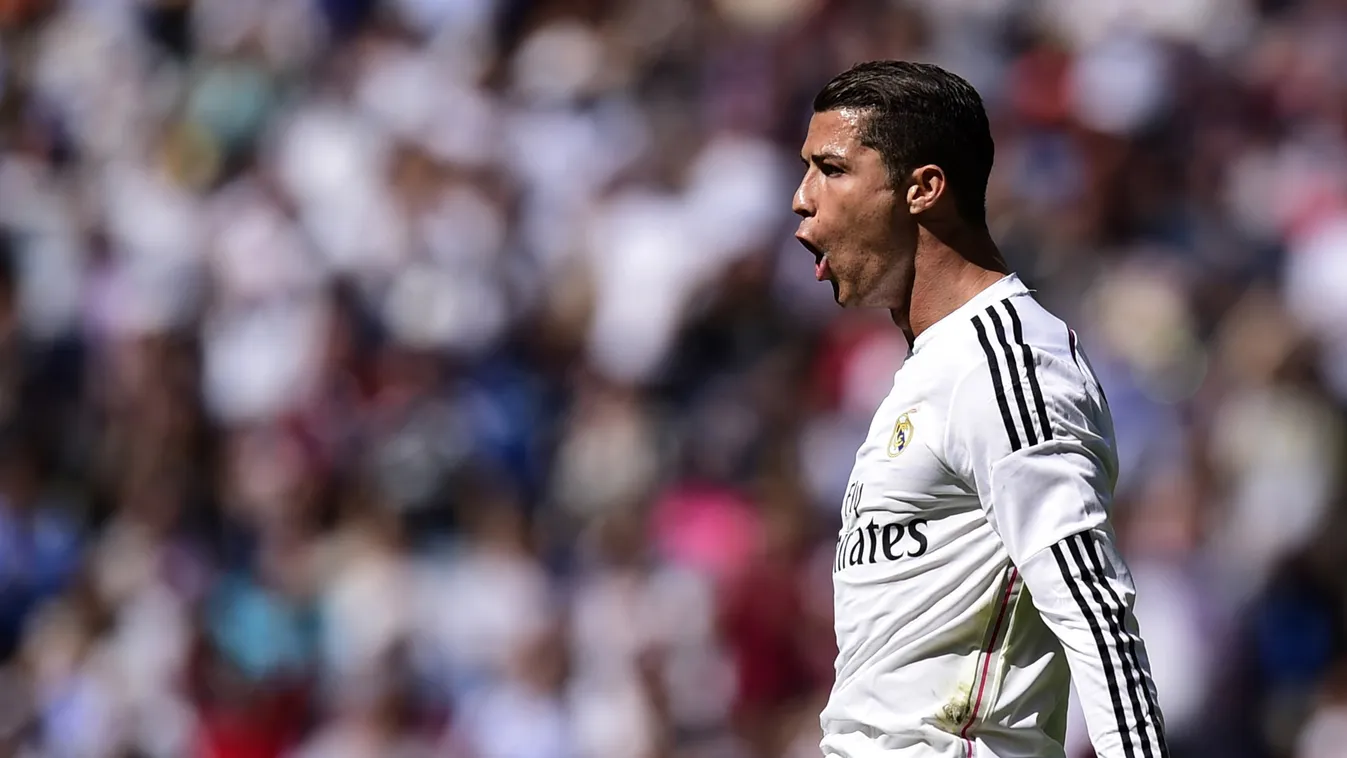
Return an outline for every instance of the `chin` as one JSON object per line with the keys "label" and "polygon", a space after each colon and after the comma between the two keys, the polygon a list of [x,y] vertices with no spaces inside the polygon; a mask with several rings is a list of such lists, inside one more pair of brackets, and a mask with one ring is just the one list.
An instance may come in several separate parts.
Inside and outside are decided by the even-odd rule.
{"label": "chin", "polygon": [[893,306],[888,304],[884,298],[877,298],[872,295],[859,294],[854,291],[839,291],[838,287],[834,284],[834,298],[840,307],[852,309],[889,309]]}
{"label": "chin", "polygon": [[834,299],[840,307],[847,309],[865,309],[873,307],[862,298],[852,293],[839,294],[835,289],[834,295]]}

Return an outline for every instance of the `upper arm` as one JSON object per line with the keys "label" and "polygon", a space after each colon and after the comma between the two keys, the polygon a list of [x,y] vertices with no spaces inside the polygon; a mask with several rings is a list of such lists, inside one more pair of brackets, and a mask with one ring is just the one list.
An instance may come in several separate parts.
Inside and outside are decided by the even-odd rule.
{"label": "upper arm", "polygon": [[1013,559],[1019,561],[1075,533],[1100,526],[1106,519],[1116,479],[1116,460],[1108,411],[1089,371],[1069,355],[1063,359],[1047,351],[1002,339],[992,325],[984,321],[982,357],[964,373],[953,390],[945,437],[947,463],[978,494],[992,526],[1000,534]]}

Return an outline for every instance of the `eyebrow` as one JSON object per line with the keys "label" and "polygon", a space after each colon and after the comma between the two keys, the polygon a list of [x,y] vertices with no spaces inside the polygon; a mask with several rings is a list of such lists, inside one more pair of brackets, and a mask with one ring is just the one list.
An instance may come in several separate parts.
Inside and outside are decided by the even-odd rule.
{"label": "eyebrow", "polygon": [[835,152],[825,151],[812,154],[809,157],[801,156],[801,161],[806,165],[813,163],[818,163],[824,161],[844,161],[844,155]]}

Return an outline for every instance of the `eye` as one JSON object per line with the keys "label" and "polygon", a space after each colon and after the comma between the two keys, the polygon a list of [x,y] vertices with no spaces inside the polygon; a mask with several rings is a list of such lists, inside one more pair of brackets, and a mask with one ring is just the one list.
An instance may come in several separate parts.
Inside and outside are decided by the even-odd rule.
{"label": "eye", "polygon": [[835,176],[843,173],[841,168],[831,163],[820,163],[819,168],[820,172],[827,176]]}

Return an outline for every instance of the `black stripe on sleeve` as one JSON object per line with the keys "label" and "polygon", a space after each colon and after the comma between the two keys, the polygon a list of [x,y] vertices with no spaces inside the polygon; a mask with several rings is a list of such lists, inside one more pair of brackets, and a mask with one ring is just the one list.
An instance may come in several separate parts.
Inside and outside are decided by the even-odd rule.
{"label": "black stripe on sleeve", "polygon": [[1060,543],[1053,545],[1052,550],[1064,580],[1091,630],[1099,652],[1125,755],[1129,758],[1134,758],[1135,754],[1112,659],[1099,622],[1084,596],[1067,560]]}
{"label": "black stripe on sleeve", "polygon": [[[1001,319],[994,305],[988,307],[986,312],[989,316],[998,339],[1005,354],[1007,366],[1015,396],[1028,445],[1032,446],[1038,444],[1038,436],[1035,431],[1033,422],[1027,404],[1025,394],[1015,356],[1015,352],[1007,338]],[[1028,365],[1027,369],[1032,371],[1032,366]]]}
{"label": "black stripe on sleeve", "polygon": [[1011,413],[995,352],[992,346],[980,317],[975,316],[972,320],[987,358],[995,392],[1012,451],[1018,451],[1022,446]]}
{"label": "black stripe on sleeve", "polygon": [[[1022,351],[1026,370],[1037,413],[1039,417],[1044,441],[1053,439],[1050,423],[1048,417],[1042,392],[1037,376],[1031,349],[1024,340],[1022,323],[1010,298],[1006,298],[1003,302],[1011,319],[1014,336]],[[1074,354],[1074,334],[1072,344],[1073,356]]]}
{"label": "black stripe on sleeve", "polygon": [[[1140,733],[1146,738],[1145,724],[1149,723],[1154,730],[1158,740],[1160,755],[1167,758],[1169,754],[1165,737],[1162,717],[1146,679],[1146,671],[1142,668],[1137,648],[1137,636],[1126,632],[1126,611],[1120,598],[1105,577],[1098,546],[1094,541],[1081,535],[1084,549],[1096,576],[1100,578],[1100,583],[1116,609],[1115,613],[1116,621],[1114,627],[1115,633],[1126,639],[1124,666],[1124,673],[1136,672],[1137,686],[1145,700],[1148,716],[1139,726]],[[1120,646],[1120,654],[1125,650]],[[1129,687],[1132,679],[1129,675]]]}
{"label": "black stripe on sleeve", "polygon": [[[1107,584],[1107,579],[1101,574],[1092,573],[1081,554],[1088,538],[1086,533],[1081,533],[1068,540],[1068,548],[1080,571],[1082,583],[1086,586],[1098,607],[1111,633],[1132,709],[1143,755],[1147,758],[1154,758],[1150,739],[1146,731],[1136,681],[1125,653],[1126,643],[1112,609],[1105,603],[1100,587]],[[1101,647],[1100,654],[1111,662],[1109,650]],[[1127,730],[1127,721],[1119,719],[1120,730]]]}

